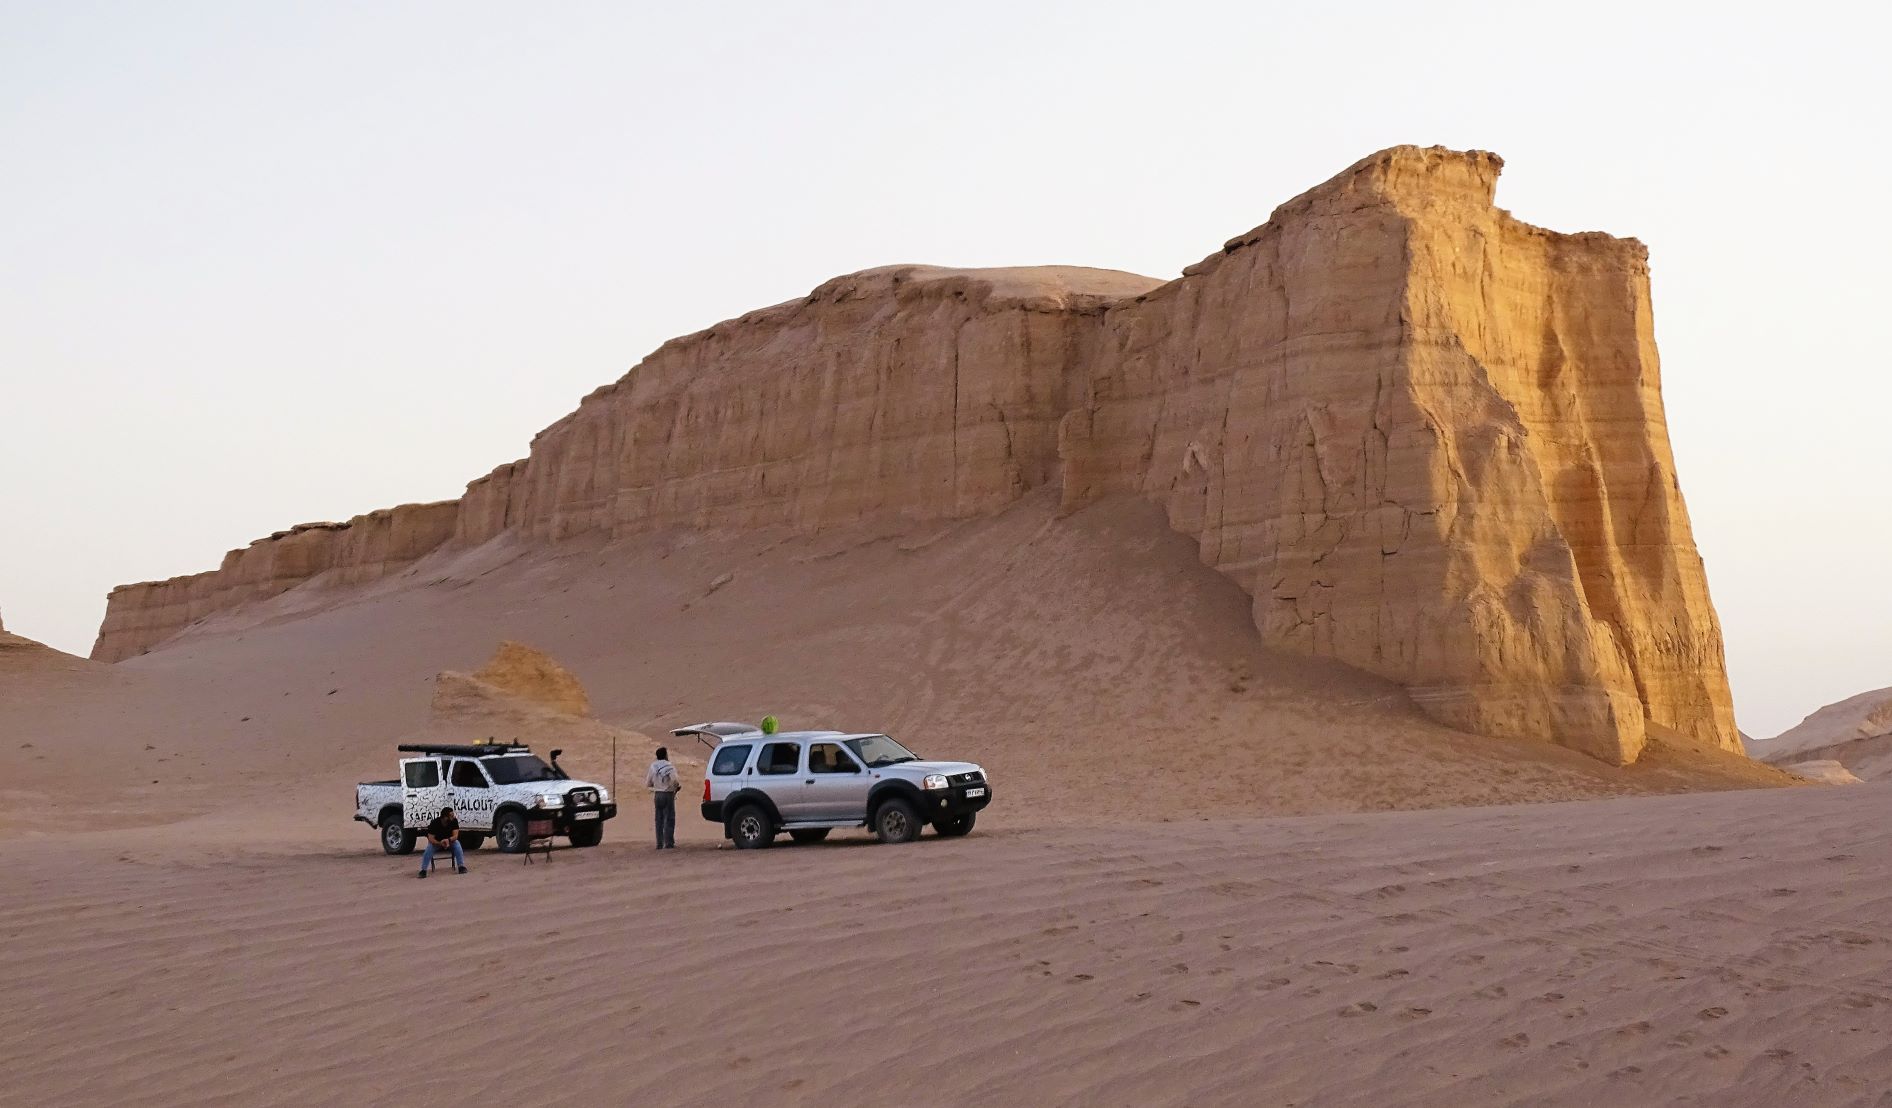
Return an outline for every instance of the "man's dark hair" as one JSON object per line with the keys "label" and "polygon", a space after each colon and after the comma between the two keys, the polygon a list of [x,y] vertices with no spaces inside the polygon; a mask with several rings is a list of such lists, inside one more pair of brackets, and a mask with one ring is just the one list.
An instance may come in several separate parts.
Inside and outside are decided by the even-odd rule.
{"label": "man's dark hair", "polygon": [[453,814],[454,809],[450,806],[443,806],[440,810],[439,814],[443,816]]}
{"label": "man's dark hair", "polygon": [[660,760],[667,760],[668,756],[667,747],[659,747],[656,751],[656,758]]}

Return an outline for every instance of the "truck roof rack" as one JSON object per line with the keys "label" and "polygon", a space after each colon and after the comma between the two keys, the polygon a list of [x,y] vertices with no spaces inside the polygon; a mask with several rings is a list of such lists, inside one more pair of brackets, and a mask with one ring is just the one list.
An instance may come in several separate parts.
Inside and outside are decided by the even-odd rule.
{"label": "truck roof rack", "polygon": [[532,752],[526,744],[510,743],[449,744],[426,743],[398,744],[397,751],[404,753],[449,755],[474,758],[486,756],[513,754],[528,754]]}

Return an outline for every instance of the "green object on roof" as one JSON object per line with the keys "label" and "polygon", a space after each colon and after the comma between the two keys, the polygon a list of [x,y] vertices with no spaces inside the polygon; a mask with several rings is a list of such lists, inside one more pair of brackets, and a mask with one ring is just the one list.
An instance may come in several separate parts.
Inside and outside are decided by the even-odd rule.
{"label": "green object on roof", "polygon": [[761,721],[761,729],[764,734],[774,734],[778,732],[779,728],[779,721],[772,715],[767,715]]}

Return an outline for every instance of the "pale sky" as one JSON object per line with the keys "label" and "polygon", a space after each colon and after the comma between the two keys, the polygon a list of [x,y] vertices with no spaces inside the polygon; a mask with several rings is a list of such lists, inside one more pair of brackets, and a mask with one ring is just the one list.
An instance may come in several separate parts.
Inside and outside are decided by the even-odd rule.
{"label": "pale sky", "polygon": [[1490,149],[1507,158],[1498,202],[1531,223],[1636,236],[1650,245],[1668,411],[1680,476],[1724,628],[1738,717],[1750,734],[1772,735],[1824,703],[1892,683],[1892,379],[1882,327],[1892,300],[1892,93],[1885,21],[1866,4],[1755,5],[1071,2],[610,4],[424,3],[0,3],[0,608],[9,629],[85,654],[112,585],[214,568],[224,551],[301,520],[338,519],[395,503],[452,497],[661,342],[869,265],[1083,264],[1169,277],[1363,155],[1399,142]]}

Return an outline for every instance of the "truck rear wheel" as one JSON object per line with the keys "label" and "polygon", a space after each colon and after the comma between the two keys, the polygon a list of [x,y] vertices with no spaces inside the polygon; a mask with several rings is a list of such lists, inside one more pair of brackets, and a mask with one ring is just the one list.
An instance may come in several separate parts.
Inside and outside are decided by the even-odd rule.
{"label": "truck rear wheel", "polygon": [[891,799],[882,804],[874,817],[874,828],[881,843],[906,843],[918,838],[922,825],[912,804],[902,799]]}
{"label": "truck rear wheel", "polygon": [[389,855],[406,855],[412,853],[416,844],[417,834],[414,830],[406,828],[402,825],[402,817],[399,811],[383,815],[379,828],[382,845],[385,853]]}
{"label": "truck rear wheel", "polygon": [[528,843],[526,818],[518,811],[508,811],[501,814],[496,820],[494,826],[494,836],[497,848],[503,853],[512,854],[524,853]]}
{"label": "truck rear wheel", "polygon": [[740,807],[730,819],[730,837],[737,849],[760,849],[769,846],[773,840],[775,831],[768,813],[759,806],[751,804]]}
{"label": "truck rear wheel", "polygon": [[604,827],[601,821],[575,825],[568,836],[571,843],[574,847],[596,847],[602,842]]}

